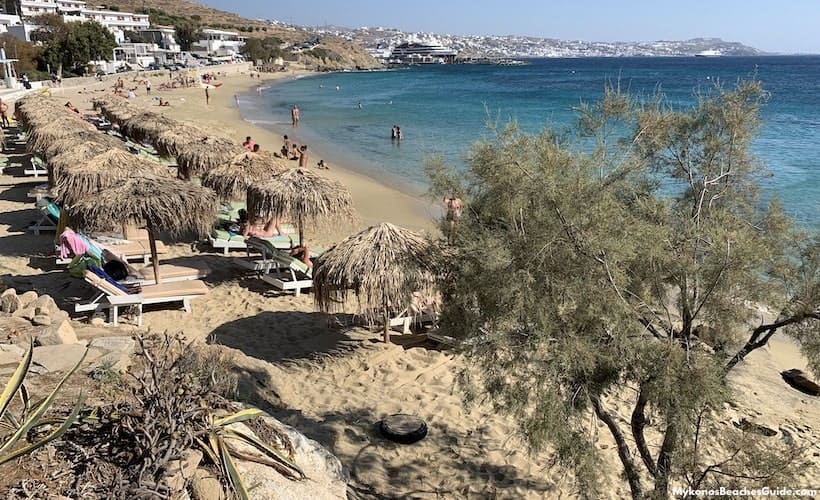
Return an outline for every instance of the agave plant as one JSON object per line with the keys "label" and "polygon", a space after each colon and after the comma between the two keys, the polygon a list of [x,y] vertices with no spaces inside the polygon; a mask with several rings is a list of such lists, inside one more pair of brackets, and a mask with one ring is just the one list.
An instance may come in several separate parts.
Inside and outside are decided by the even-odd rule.
{"label": "agave plant", "polygon": [[241,500],[250,500],[250,495],[248,489],[234,462],[234,457],[237,453],[230,445],[230,440],[237,440],[249,445],[259,452],[261,456],[249,457],[242,454],[241,458],[250,459],[254,461],[271,467],[290,479],[297,480],[307,477],[294,462],[292,456],[287,456],[262,440],[251,434],[247,433],[230,426],[234,424],[248,421],[266,415],[263,411],[253,408],[240,411],[232,415],[217,419],[211,415],[207,418],[209,422],[208,442],[197,439],[199,446],[211,460],[221,468],[234,491]]}
{"label": "agave plant", "polygon": [[[26,436],[33,428],[54,422],[41,420],[44,415],[52,405],[58,393],[66,382],[77,369],[85,358],[87,351],[73,368],[68,371],[49,395],[32,410],[29,394],[25,387],[24,382],[30,367],[33,355],[33,345],[31,345],[0,395],[0,427],[7,431],[0,435],[0,465],[27,454],[62,436],[76,421],[83,403],[83,397],[82,392],[77,400],[71,413],[65,419],[60,422],[58,427],[47,435],[36,441],[23,447],[15,448],[22,438]],[[10,403],[18,393],[22,404],[22,409],[18,416],[14,416],[9,409]]]}

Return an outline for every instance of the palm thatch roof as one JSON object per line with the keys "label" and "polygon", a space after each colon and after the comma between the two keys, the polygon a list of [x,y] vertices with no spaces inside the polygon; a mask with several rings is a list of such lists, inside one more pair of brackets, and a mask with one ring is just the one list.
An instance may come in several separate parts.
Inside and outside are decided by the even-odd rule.
{"label": "palm thatch roof", "polygon": [[202,140],[210,135],[207,132],[197,127],[181,123],[177,123],[173,127],[160,131],[153,141],[153,145],[162,156],[169,157],[175,157],[190,143]]}
{"label": "palm thatch roof", "polygon": [[174,128],[178,125],[177,121],[157,113],[144,111],[136,114],[124,121],[121,128],[124,134],[133,139],[139,142],[146,143],[153,143],[161,133]]}
{"label": "palm thatch roof", "polygon": [[47,158],[52,158],[63,153],[73,152],[86,145],[90,144],[98,149],[105,148],[101,150],[104,151],[110,149],[124,149],[124,143],[112,136],[83,128],[79,130],[73,130],[69,133],[58,138],[45,146],[42,150]]}
{"label": "palm thatch roof", "polygon": [[331,180],[309,170],[298,168],[287,170],[265,182],[249,187],[247,198],[248,212],[258,217],[296,221],[300,231],[300,243],[302,242],[303,224],[322,224],[349,221],[354,218],[352,197],[345,187],[337,181]]}
{"label": "palm thatch roof", "polygon": [[119,185],[128,179],[146,176],[154,176],[161,177],[165,169],[158,163],[143,158],[121,149],[112,149],[60,170],[57,176],[57,186],[58,200],[65,205],[73,205],[89,195],[96,197],[100,191],[104,191]]}
{"label": "palm thatch roof", "polygon": [[32,152],[41,150],[57,139],[75,133],[79,130],[95,131],[97,129],[93,125],[79,118],[68,115],[53,117],[49,122],[42,124],[30,124],[29,136],[27,140],[27,149]]}
{"label": "palm thatch roof", "polygon": [[76,222],[78,227],[88,230],[107,231],[116,229],[127,223],[141,224],[146,223],[149,230],[159,230],[175,236],[193,233],[199,235],[207,234],[213,226],[217,205],[216,195],[209,189],[171,178],[148,175],[146,176],[133,176],[116,185],[81,200],[68,209],[71,220]]}
{"label": "palm thatch roof", "polygon": [[102,115],[108,120],[113,123],[121,124],[125,121],[133,116],[143,111],[140,108],[130,103],[125,99],[120,97],[106,97],[104,98],[98,98],[94,99],[93,104],[94,109],[98,109]]}
{"label": "palm thatch roof", "polygon": [[384,316],[390,309],[401,309],[410,305],[413,293],[419,291],[429,291],[433,290],[435,275],[441,260],[436,246],[422,235],[388,223],[384,223],[371,227],[338,243],[324,253],[315,261],[313,273],[315,302],[319,309],[326,312],[340,312],[349,294],[355,294],[358,302],[359,311],[371,324],[378,320],[384,320]]}
{"label": "palm thatch roof", "polygon": [[204,173],[218,166],[227,164],[238,155],[247,151],[239,145],[225,138],[210,136],[190,143],[184,146],[177,156],[177,161],[181,174],[186,177]]}
{"label": "palm thatch roof", "polygon": [[247,151],[233,158],[229,163],[218,166],[206,172],[202,178],[202,184],[214,190],[220,197],[230,200],[244,199],[250,186],[261,183],[284,171],[289,166],[286,162],[278,159],[269,154],[252,153]]}
{"label": "palm thatch roof", "polygon": [[27,127],[31,120],[37,117],[45,116],[49,115],[53,116],[58,107],[57,103],[52,99],[36,94],[30,94],[15,101],[15,112],[19,119]]}

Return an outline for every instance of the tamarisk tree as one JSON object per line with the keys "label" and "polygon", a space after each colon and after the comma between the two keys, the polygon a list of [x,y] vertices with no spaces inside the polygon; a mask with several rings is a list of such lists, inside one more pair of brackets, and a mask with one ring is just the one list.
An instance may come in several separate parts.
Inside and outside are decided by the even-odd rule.
{"label": "tamarisk tree", "polygon": [[[776,201],[761,202],[758,185],[762,168],[749,149],[759,123],[759,109],[768,96],[757,81],[700,94],[692,108],[673,110],[660,96],[641,103],[609,87],[598,103],[580,106],[578,124],[571,132],[526,134],[513,125],[493,130],[493,138],[475,144],[464,173],[432,161],[428,163],[434,194],[457,193],[467,204],[453,247],[453,261],[440,283],[445,297],[444,328],[460,338],[470,365],[462,377],[468,398],[488,397],[498,409],[517,416],[527,441],[535,451],[549,445],[561,463],[572,471],[580,494],[594,498],[600,491],[601,452],[595,449],[588,423],[592,416],[610,433],[633,498],[667,498],[672,484],[698,488],[735,484],[765,483],[787,477],[802,457],[797,451],[768,449],[735,428],[717,424],[733,393],[726,379],[733,369],[780,331],[797,338],[815,373],[820,367],[820,244],[817,236],[799,231]],[[622,412],[625,400],[630,412],[615,414],[616,400]],[[759,305],[775,313],[767,320]]]}

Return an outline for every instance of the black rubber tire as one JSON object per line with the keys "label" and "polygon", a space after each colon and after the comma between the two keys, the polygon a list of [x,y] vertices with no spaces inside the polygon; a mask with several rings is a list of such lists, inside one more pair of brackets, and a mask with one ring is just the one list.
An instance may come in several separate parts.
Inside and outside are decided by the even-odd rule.
{"label": "black rubber tire", "polygon": [[392,441],[402,444],[411,444],[417,442],[426,437],[428,430],[427,424],[421,419],[415,416],[406,414],[395,414],[387,417],[382,420],[379,425],[380,431],[384,437]]}

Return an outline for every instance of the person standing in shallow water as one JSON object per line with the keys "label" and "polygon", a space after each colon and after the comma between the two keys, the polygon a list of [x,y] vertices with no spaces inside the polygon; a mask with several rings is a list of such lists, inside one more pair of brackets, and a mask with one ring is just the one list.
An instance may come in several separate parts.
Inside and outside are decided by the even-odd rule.
{"label": "person standing in shallow water", "polygon": [[300,111],[298,107],[294,104],[291,110],[292,120],[292,126],[297,127],[299,123],[300,117]]}

